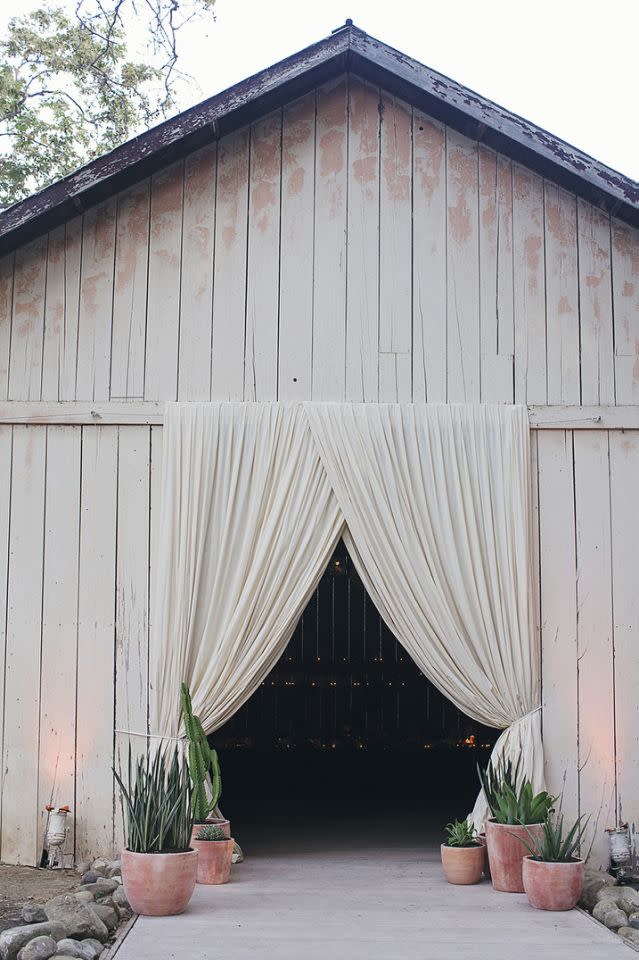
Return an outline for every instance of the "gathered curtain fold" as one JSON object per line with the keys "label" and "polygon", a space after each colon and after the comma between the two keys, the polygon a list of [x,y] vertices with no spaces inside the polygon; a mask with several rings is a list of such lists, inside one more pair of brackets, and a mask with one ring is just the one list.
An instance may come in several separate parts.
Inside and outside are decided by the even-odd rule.
{"label": "gathered curtain fold", "polygon": [[[163,500],[156,572],[155,619],[151,650],[151,730],[164,737],[180,735],[179,684],[185,680],[207,733],[219,728],[251,695],[281,655],[341,535],[363,582],[388,626],[430,681],[461,710],[483,724],[503,729],[492,756],[522,757],[523,771],[537,790],[543,786],[539,656],[531,613],[529,442],[527,411],[524,407],[472,405],[308,403],[304,404],[184,403],[167,405],[163,441]],[[479,826],[487,813],[481,793],[471,817]]]}

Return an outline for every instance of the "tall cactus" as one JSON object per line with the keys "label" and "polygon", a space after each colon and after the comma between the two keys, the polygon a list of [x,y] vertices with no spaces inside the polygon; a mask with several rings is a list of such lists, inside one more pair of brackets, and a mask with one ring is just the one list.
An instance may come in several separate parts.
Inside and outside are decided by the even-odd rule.
{"label": "tall cactus", "polygon": [[195,821],[203,821],[217,807],[221,794],[221,774],[216,750],[210,748],[199,717],[193,714],[191,699],[187,685],[182,682],[181,691],[182,708],[186,734],[189,742],[189,767],[193,784],[192,801],[192,813]]}

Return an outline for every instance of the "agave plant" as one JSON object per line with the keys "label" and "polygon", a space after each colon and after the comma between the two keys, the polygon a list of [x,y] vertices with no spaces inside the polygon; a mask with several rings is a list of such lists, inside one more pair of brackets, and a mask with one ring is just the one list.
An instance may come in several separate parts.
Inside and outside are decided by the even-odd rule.
{"label": "agave plant", "polygon": [[129,851],[139,853],[165,853],[189,850],[191,830],[191,780],[187,761],[181,757],[177,744],[172,752],[168,747],[152,754],[148,750],[133,763],[130,746],[128,755],[127,786],[115,767],[113,772],[121,791],[126,845]]}
{"label": "agave plant", "polygon": [[564,830],[564,818],[562,813],[554,817],[549,812],[543,823],[543,830],[540,836],[535,836],[527,830],[530,842],[524,842],[533,860],[547,862],[572,862],[575,858],[575,853],[580,847],[589,819],[581,816],[575,821],[566,834]]}
{"label": "agave plant", "polygon": [[483,771],[477,764],[478,776],[491,812],[495,817],[497,805],[497,798],[506,785],[515,793],[520,777],[521,757],[514,765],[511,759],[506,760],[502,759],[495,764],[491,761]]}
{"label": "agave plant", "polygon": [[472,847],[477,845],[475,826],[467,819],[462,821],[456,820],[452,823],[447,824],[444,829],[447,837],[446,842],[446,846],[457,847]]}
{"label": "agave plant", "polygon": [[530,781],[525,781],[519,792],[508,784],[504,783],[494,796],[495,807],[492,811],[497,823],[515,825],[540,824],[545,822],[555,802],[554,798],[545,791],[535,795]]}
{"label": "agave plant", "polygon": [[196,836],[195,839],[199,841],[225,841],[229,839],[222,828],[214,824],[205,824],[199,831]]}

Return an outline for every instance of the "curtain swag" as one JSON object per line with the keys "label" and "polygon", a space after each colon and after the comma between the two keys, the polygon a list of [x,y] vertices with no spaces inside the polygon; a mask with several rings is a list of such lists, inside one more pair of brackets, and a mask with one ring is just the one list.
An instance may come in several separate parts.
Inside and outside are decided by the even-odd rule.
{"label": "curtain swag", "polygon": [[[493,750],[493,758],[520,756],[536,791],[543,786],[539,655],[531,608],[531,513],[528,415],[524,406],[475,405],[308,403],[168,403],[163,432],[162,504],[155,566],[151,652],[151,732],[162,737],[180,737],[179,682],[186,681],[206,732],[214,732],[246,702],[279,659],[339,539],[342,535],[361,579],[388,626],[430,681],[463,712],[482,723],[503,730]],[[487,814],[481,793],[471,816],[479,826]]]}

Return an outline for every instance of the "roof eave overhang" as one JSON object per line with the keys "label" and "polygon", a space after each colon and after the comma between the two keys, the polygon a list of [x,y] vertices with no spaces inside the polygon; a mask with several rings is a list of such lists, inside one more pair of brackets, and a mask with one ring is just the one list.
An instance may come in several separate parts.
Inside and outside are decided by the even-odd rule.
{"label": "roof eave overhang", "polygon": [[396,51],[355,27],[346,26],[329,37],[184,112],[120,146],[0,214],[0,254],[13,249],[207,143],[212,142],[347,70],[398,95],[433,117],[499,151],[633,225],[639,226],[639,185],[608,168],[551,135]]}

